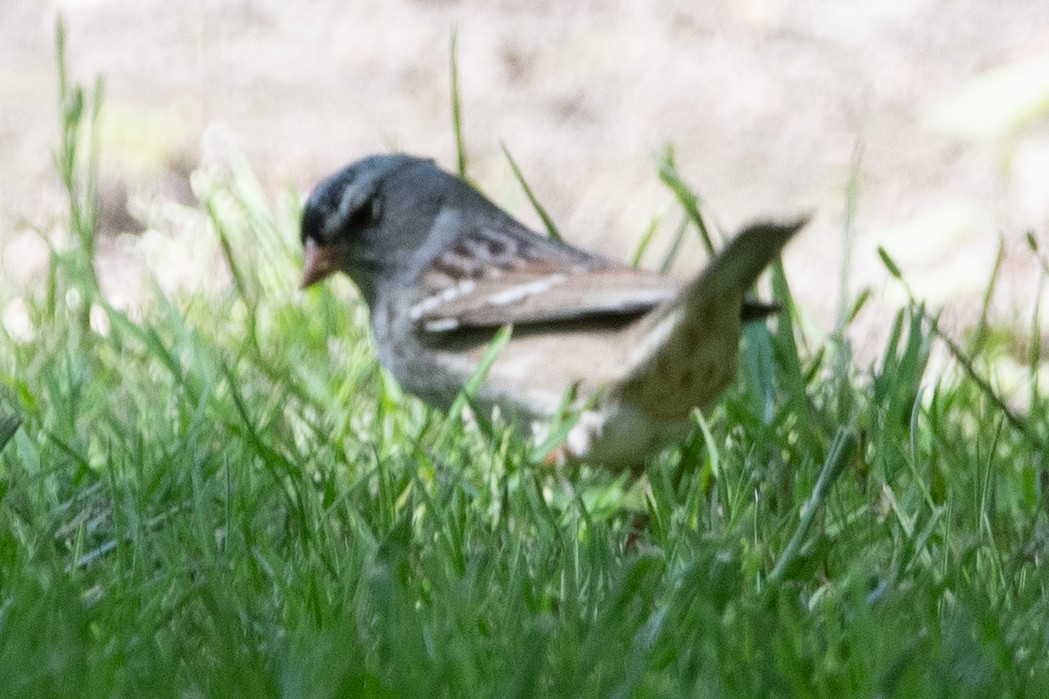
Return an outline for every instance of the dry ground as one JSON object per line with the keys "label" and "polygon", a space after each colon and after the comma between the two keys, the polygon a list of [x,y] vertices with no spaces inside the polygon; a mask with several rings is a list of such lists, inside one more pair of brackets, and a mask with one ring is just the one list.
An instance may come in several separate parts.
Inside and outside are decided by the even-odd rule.
{"label": "dry ground", "polygon": [[[892,252],[920,293],[947,307],[955,328],[972,321],[1001,236],[1006,245],[1005,281],[994,307],[998,322],[1026,326],[1035,296],[1039,268],[1023,244],[1028,231],[1049,242],[1049,3],[1026,0],[900,0],[876,3],[834,0],[747,0],[727,4],[676,0],[551,1],[269,0],[162,2],[155,0],[5,0],[0,11],[0,231],[7,274],[25,283],[37,274],[31,226],[47,226],[59,204],[50,153],[56,134],[53,31],[58,12],[66,18],[71,69],[79,82],[106,77],[105,174],[111,206],[121,209],[125,183],[134,199],[157,189],[176,199],[188,197],[182,176],[219,144],[234,140],[271,192],[289,184],[304,191],[324,174],[361,155],[394,147],[454,164],[449,105],[448,43],[451,27],[458,30],[466,134],[473,178],[493,197],[531,223],[536,223],[499,150],[505,141],[540,197],[571,240],[625,257],[652,217],[670,210],[672,200],[655,175],[656,158],[668,143],[675,144],[679,166],[727,231],[751,218],[816,209],[816,220],[787,254],[787,268],[814,328],[829,328],[836,304],[847,184],[855,168],[858,195],[850,285],[874,287],[881,304],[897,301],[874,249],[881,244]],[[111,235],[142,226],[119,210],[110,216],[104,273],[111,293],[133,298],[136,270],[149,263],[147,237]],[[881,334],[886,318],[874,305],[864,314],[859,333]],[[693,244],[678,266],[677,275],[701,263],[700,249]]]}

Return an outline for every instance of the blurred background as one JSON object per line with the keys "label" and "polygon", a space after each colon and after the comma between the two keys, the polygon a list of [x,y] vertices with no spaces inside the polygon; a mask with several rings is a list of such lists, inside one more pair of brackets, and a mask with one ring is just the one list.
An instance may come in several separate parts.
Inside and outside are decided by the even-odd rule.
{"label": "blurred background", "polygon": [[[7,279],[23,287],[43,273],[47,251],[37,231],[52,231],[63,204],[51,154],[59,136],[53,27],[60,13],[66,20],[70,78],[86,85],[103,76],[106,100],[101,125],[101,277],[118,305],[132,306],[152,275],[168,286],[193,288],[213,280],[216,261],[197,255],[192,232],[178,232],[178,212],[195,206],[189,175],[203,163],[244,156],[268,193],[305,192],[325,174],[364,154],[395,149],[432,157],[451,170],[455,162],[450,103],[449,37],[457,30],[463,121],[471,178],[488,195],[527,223],[542,230],[500,150],[504,143],[569,241],[626,260],[654,218],[663,221],[647,265],[655,266],[680,219],[673,197],[658,179],[658,162],[669,144],[684,178],[702,195],[706,213],[727,233],[751,219],[815,211],[814,221],[787,253],[785,263],[810,330],[826,333],[834,324],[844,263],[849,297],[869,286],[874,294],[852,332],[862,354],[865,336],[882,337],[902,296],[875,252],[880,244],[893,256],[917,294],[944,311],[949,326],[960,333],[976,321],[999,248],[1003,249],[1001,281],[991,303],[991,318],[1008,332],[1027,333],[1043,273],[1027,234],[1049,247],[1049,3],[1020,0],[895,0],[876,3],[834,0],[745,0],[723,4],[672,0],[547,1],[539,0],[250,0],[163,2],[156,0],[4,0],[0,13],[0,237]],[[691,235],[672,273],[683,277],[704,263],[702,248]]]}

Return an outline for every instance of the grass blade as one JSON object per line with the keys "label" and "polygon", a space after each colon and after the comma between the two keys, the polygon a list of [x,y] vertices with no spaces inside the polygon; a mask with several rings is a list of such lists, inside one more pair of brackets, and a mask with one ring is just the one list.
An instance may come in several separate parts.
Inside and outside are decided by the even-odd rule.
{"label": "grass blade", "polygon": [[22,417],[15,415],[10,415],[0,418],[0,450],[1,452],[15,434],[22,422]]}
{"label": "grass blade", "polygon": [[829,495],[833,485],[846,468],[855,450],[857,443],[857,436],[851,429],[843,427],[836,434],[812,492],[803,505],[795,532],[777,562],[769,577],[769,583],[776,584],[782,582],[787,571],[798,555],[817,512]]}
{"label": "grass blade", "polygon": [[454,28],[451,32],[449,58],[450,65],[451,99],[452,119],[456,153],[456,169],[459,176],[465,179],[467,175],[467,159],[463,131],[461,94],[458,67],[458,33]]}
{"label": "grass blade", "polygon": [[502,150],[507,159],[516,178],[520,184],[533,207],[541,219],[550,237],[559,241],[563,240],[562,236],[560,232],[552,218],[538,200],[531,188],[528,184],[517,164],[505,144],[500,143]]}
{"label": "grass blade", "polygon": [[668,147],[660,164],[659,171],[660,179],[673,193],[684,210],[688,219],[693,222],[708,253],[714,255],[715,247],[701,212],[700,207],[701,203],[698,195],[690,189],[681,177],[677,169],[672,148]]}

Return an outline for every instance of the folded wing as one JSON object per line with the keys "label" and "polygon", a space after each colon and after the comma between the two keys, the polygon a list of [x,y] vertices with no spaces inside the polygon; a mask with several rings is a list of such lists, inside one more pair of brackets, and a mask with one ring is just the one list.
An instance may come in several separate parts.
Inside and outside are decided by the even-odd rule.
{"label": "folded wing", "polygon": [[512,220],[505,220],[499,224],[472,227],[441,253],[422,271],[420,280],[429,293],[410,308],[411,317],[428,333],[441,333],[473,328],[491,328],[509,324],[521,325],[575,321],[585,319],[628,319],[644,313],[676,296],[682,286],[672,279],[618,264],[549,239],[537,236]]}

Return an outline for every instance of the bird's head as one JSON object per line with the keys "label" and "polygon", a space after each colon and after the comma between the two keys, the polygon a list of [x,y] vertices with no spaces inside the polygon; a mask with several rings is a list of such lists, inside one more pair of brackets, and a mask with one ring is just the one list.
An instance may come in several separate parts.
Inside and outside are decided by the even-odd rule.
{"label": "bird's head", "polygon": [[[350,276],[369,300],[377,276],[390,272],[403,263],[406,251],[414,241],[407,240],[419,226],[411,223],[425,221],[429,209],[439,204],[423,190],[408,198],[402,197],[402,188],[418,189],[417,181],[431,179],[418,174],[431,170],[440,173],[430,160],[396,154],[370,156],[357,161],[330,176],[319,184],[306,201],[301,217],[301,236],[304,249],[304,264],[301,284],[304,288],[321,281],[336,271],[343,271]],[[404,210],[404,202],[416,204],[412,210]]]}

